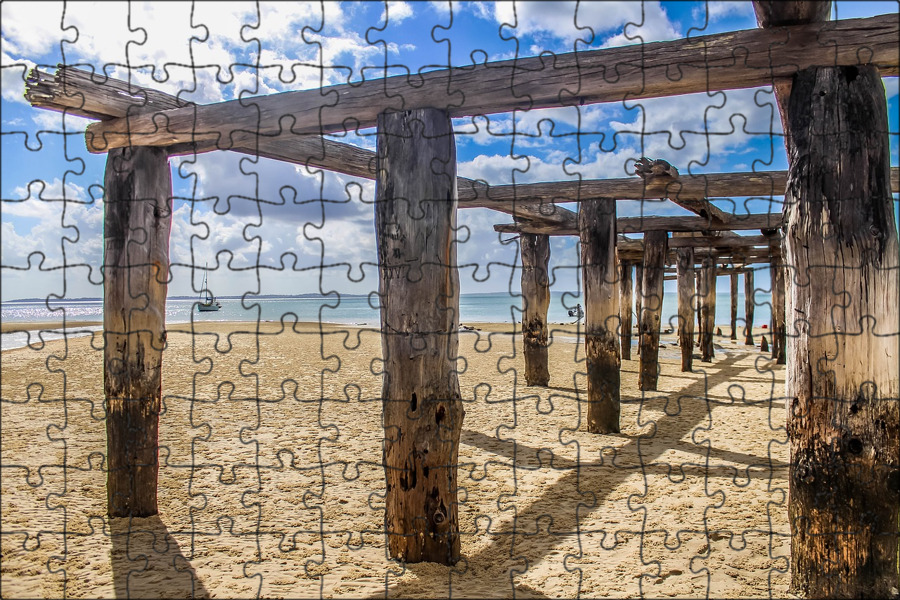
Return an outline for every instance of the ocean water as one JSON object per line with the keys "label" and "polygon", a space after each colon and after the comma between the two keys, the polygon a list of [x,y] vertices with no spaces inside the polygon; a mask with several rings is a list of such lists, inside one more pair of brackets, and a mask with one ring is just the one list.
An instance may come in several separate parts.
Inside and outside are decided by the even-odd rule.
{"label": "ocean water", "polygon": [[[336,295],[331,296],[305,297],[218,297],[222,307],[218,312],[197,312],[195,298],[176,297],[167,299],[166,318],[168,323],[181,323],[211,321],[281,321],[320,322],[376,327],[380,326],[378,296]],[[3,302],[0,306],[0,320],[5,323],[26,323],[72,321],[102,321],[102,299],[66,299],[49,301],[42,299]],[[522,298],[505,293],[483,293],[479,294],[462,294],[460,298],[460,323],[485,322],[519,322],[522,316]],[[575,319],[568,316],[567,311],[584,301],[582,296],[569,292],[552,292],[548,317],[549,323],[572,323]],[[755,296],[754,323],[758,326],[769,323],[771,311],[769,294],[757,292]],[[665,293],[663,300],[663,328],[677,326],[677,297],[672,293]],[[728,293],[718,293],[717,298],[716,321],[724,330],[730,319],[730,298]],[[24,346],[28,339],[27,334],[3,334],[2,349]],[[738,325],[742,327],[744,315],[744,296],[738,295]],[[42,334],[44,340],[61,338],[61,332]]]}

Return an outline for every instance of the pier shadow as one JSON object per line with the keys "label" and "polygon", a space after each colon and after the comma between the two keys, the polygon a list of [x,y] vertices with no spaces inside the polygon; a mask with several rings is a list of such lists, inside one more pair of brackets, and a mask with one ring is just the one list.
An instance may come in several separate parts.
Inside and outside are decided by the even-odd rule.
{"label": "pier shadow", "polygon": [[[601,456],[595,460],[574,462],[562,460],[541,461],[541,450],[465,430],[461,442],[478,446],[505,458],[524,462],[532,468],[536,466],[566,469],[566,473],[544,489],[542,494],[521,510],[511,507],[514,516],[495,527],[493,522],[484,530],[473,533],[490,537],[492,542],[479,551],[464,556],[447,574],[453,597],[543,597],[541,592],[516,582],[517,577],[536,567],[554,553],[555,547],[571,535],[577,535],[589,514],[603,504],[609,495],[633,473],[644,471],[684,436],[696,428],[707,426],[710,415],[706,399],[711,388],[733,378],[732,368],[743,356],[732,355],[714,363],[715,371],[707,374],[700,380],[655,399],[644,399],[645,406],[676,398],[680,400],[697,399],[690,408],[656,419],[652,433],[630,439],[616,451],[624,460],[620,464],[605,462]],[[369,597],[402,598],[416,594],[416,582],[409,588],[403,583],[388,585],[383,594]],[[745,464],[768,463],[761,457],[734,454],[719,458],[738,459]],[[734,477],[734,467],[713,467],[713,476]],[[419,570],[418,565],[405,565],[413,574]],[[433,576],[434,570],[421,569]],[[555,561],[562,558],[556,553]]]}
{"label": "pier shadow", "polygon": [[115,597],[121,599],[154,598],[209,598],[210,594],[196,574],[192,566],[160,518],[156,515],[144,518],[118,518],[108,519],[112,544],[111,559]]}

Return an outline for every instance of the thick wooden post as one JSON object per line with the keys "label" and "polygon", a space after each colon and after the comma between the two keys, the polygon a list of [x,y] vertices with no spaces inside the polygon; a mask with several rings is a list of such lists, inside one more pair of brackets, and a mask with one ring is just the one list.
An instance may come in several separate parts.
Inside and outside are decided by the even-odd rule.
{"label": "thick wooden post", "polygon": [[622,360],[631,360],[632,333],[633,321],[633,292],[632,263],[624,260],[620,262],[620,326],[621,356]]}
{"label": "thick wooden post", "polygon": [[754,270],[748,269],[744,272],[745,294],[745,345],[755,345],[753,337],[754,315],[755,308],[754,293]]}
{"label": "thick wooden post", "polygon": [[386,532],[390,557],[408,562],[429,561],[452,565],[459,560],[460,546],[457,501],[457,459],[463,415],[457,372],[459,293],[454,237],[457,203],[455,144],[450,119],[445,111],[426,108],[379,115],[378,119],[375,223],[378,242],[382,343],[384,363],[383,389],[384,463],[386,478]]}
{"label": "thick wooden post", "polygon": [[730,273],[730,329],[731,327],[730,339],[735,340],[737,339],[737,320],[738,288],[738,277],[737,273]]}
{"label": "thick wooden post", "polygon": [[643,391],[652,391],[657,390],[659,368],[658,362],[660,325],[663,290],[663,282],[668,234],[664,231],[653,231],[644,233],[643,281],[642,287],[646,303],[640,323],[640,345],[639,388]]}
{"label": "thick wooden post", "polygon": [[619,325],[619,281],[616,248],[616,200],[600,198],[584,200],[579,207],[579,222],[585,301],[585,344],[587,367],[588,431],[594,433],[618,433],[620,409],[620,362],[618,333]]}
{"label": "thick wooden post", "polygon": [[635,288],[634,292],[635,296],[635,313],[636,325],[638,332],[638,343],[637,350],[639,356],[641,350],[640,341],[640,325],[642,317],[643,307],[643,266],[642,262],[635,263],[634,284]]}
{"label": "thick wooden post", "polygon": [[525,377],[527,386],[548,386],[550,378],[548,363],[548,334],[547,315],[550,302],[550,292],[548,270],[550,248],[548,235],[523,233],[520,238],[522,265],[521,286],[524,304],[522,330],[524,345]]}
{"label": "thick wooden post", "polygon": [[166,150],[162,148],[138,147],[111,150],[108,154],[104,182],[104,389],[106,402],[107,458],[107,509],[109,517],[144,517],[157,514],[158,442],[158,421],[161,403],[161,374],[162,352],[166,342],[165,315],[167,284],[169,277],[169,240],[171,225],[171,177]]}
{"label": "thick wooden post", "polygon": [[772,358],[779,364],[785,364],[785,291],[784,268],[781,258],[774,258],[770,267],[772,287]]}
{"label": "thick wooden post", "polygon": [[682,372],[692,372],[694,323],[694,310],[693,306],[695,293],[694,256],[693,247],[677,248],[677,278],[679,337],[682,359]]}
{"label": "thick wooden post", "polygon": [[898,520],[900,516],[900,300],[900,257],[889,176],[890,158],[885,94],[878,71],[872,67],[823,67],[801,70],[794,78],[789,106],[790,166],[785,201],[785,266],[787,270],[787,351],[790,358],[787,365],[788,431],[791,447],[789,513],[792,535],[791,566],[793,591],[812,597],[891,597],[898,590]]}
{"label": "thick wooden post", "polygon": [[700,310],[701,332],[700,349],[702,362],[711,362],[714,357],[714,340],[716,305],[716,256],[707,254],[702,261],[698,291],[700,298]]}

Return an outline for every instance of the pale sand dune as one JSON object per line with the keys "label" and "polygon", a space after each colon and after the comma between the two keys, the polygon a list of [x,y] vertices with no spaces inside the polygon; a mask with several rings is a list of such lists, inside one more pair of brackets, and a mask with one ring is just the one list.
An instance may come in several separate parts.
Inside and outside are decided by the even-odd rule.
{"label": "pale sand dune", "polygon": [[459,597],[690,596],[735,597],[786,596],[789,546],[786,499],[788,454],[784,432],[783,371],[757,349],[717,337],[721,349],[712,365],[695,361],[695,373],[680,373],[679,350],[667,335],[659,392],[642,397],[636,390],[637,361],[623,361],[622,435],[594,435],[584,432],[584,354],[573,326],[554,326],[550,389],[523,387],[521,351],[515,350],[508,326],[480,324],[481,331],[460,333],[460,380],[466,411],[460,453],[462,561],[453,569],[433,564],[399,565],[386,559],[383,534],[380,402],[380,342],[377,332],[352,328],[263,323],[256,334],[256,324],[208,324],[191,337],[189,324],[171,327],[164,362],[164,411],[160,419],[160,515],[150,519],[110,520],[105,517],[105,434],[100,335],[2,353],[2,585],[4,597],[298,597],[384,597]]}

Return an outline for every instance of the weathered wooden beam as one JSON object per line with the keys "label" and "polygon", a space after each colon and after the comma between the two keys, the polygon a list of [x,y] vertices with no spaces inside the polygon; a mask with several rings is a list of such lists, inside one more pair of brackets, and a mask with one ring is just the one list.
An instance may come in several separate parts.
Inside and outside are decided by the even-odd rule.
{"label": "weathered wooden beam", "polygon": [[[681,248],[685,247],[700,248],[713,248],[722,250],[761,247],[768,247],[772,238],[768,236],[739,236],[717,236],[673,237],[668,244],[668,248]],[[620,251],[628,251],[643,250],[645,241],[638,239],[624,239],[620,238],[617,246]]]}
{"label": "weathered wooden beam", "polygon": [[758,29],[590,51],[509,60],[367,81],[252,98],[244,98],[210,105],[169,110],[156,115],[138,115],[90,125],[86,133],[87,146],[91,152],[104,152],[113,147],[133,145],[169,145],[206,139],[219,140],[220,147],[227,147],[234,132],[244,130],[270,135],[282,131],[286,123],[291,123],[291,132],[323,134],[374,127],[378,114],[428,106],[446,108],[453,117],[562,106],[570,106],[766,86],[812,65],[877,65],[886,74],[897,74],[900,58],[896,42],[900,30],[896,13],[877,17],[767,30]]}
{"label": "weathered wooden beam", "polygon": [[677,249],[677,284],[678,306],[678,332],[679,344],[681,348],[682,362],[681,368],[682,372],[692,372],[693,351],[695,287],[695,278],[693,249],[689,247]]}
{"label": "weathered wooden beam", "polygon": [[659,366],[658,362],[660,329],[663,292],[663,280],[667,250],[666,246],[668,235],[663,231],[656,231],[645,234],[646,249],[644,253],[642,290],[645,300],[640,325],[640,345],[639,388],[643,391],[654,391],[658,389]]}
{"label": "weathered wooden beam", "polygon": [[521,287],[523,298],[522,332],[524,347],[525,377],[527,386],[548,386],[550,378],[548,356],[548,322],[547,317],[550,300],[550,288],[548,270],[550,254],[549,236],[534,234],[523,234],[520,239],[522,262]]}
{"label": "weathered wooden beam", "polygon": [[711,362],[715,355],[714,346],[715,319],[716,309],[716,255],[708,255],[703,258],[698,285],[698,291],[700,303],[700,349],[702,362]]}
{"label": "weathered wooden beam", "polygon": [[194,105],[177,97],[151,89],[134,86],[124,81],[70,66],[59,64],[56,72],[52,75],[33,67],[26,79],[25,99],[34,107],[46,109],[92,119],[106,120],[145,113],[151,113]]}
{"label": "weathered wooden beam", "polygon": [[[732,252],[719,250],[715,248],[694,248],[695,258],[698,261],[707,256],[715,256],[720,262],[725,261],[729,263],[745,266],[751,264],[766,264],[771,261],[773,256],[777,256],[780,254],[773,254],[770,249],[764,248],[757,248],[748,250],[742,249]],[[620,259],[637,261],[642,260],[644,251],[619,251]],[[677,260],[676,251],[678,249],[668,250],[666,258],[667,262],[674,262]]]}
{"label": "weathered wooden beam", "polygon": [[592,433],[618,433],[620,429],[620,361],[618,333],[620,320],[619,307],[618,273],[616,251],[616,202],[611,199],[597,199],[583,202],[579,207],[580,242],[585,304],[585,349],[587,368],[587,430]]}
{"label": "weathered wooden beam", "polygon": [[[496,199],[513,199],[553,202],[578,201],[594,197],[612,197],[618,200],[645,200],[670,199],[677,203],[699,202],[711,198],[731,198],[747,196],[766,197],[779,197],[783,195],[787,175],[786,171],[763,171],[759,172],[715,173],[692,175],[681,175],[679,179],[663,178],[642,179],[638,177],[599,179],[590,179],[491,186],[492,197]],[[693,205],[687,208],[696,212],[699,205]]]}
{"label": "weathered wooden beam", "polygon": [[788,509],[791,528],[791,591],[801,596],[822,598],[889,597],[898,589],[900,493],[900,255],[893,203],[889,188],[890,140],[885,93],[877,70],[872,67],[831,67],[803,69],[794,78],[788,112],[788,127],[791,136],[790,169],[786,197],[785,268],[787,272],[787,340],[786,395],[788,402],[787,432],[791,448]]}
{"label": "weathered wooden beam", "polygon": [[631,360],[631,356],[633,317],[633,263],[626,261],[619,261],[620,279],[620,332],[621,360]]}
{"label": "weathered wooden beam", "polygon": [[[653,231],[703,232],[737,230],[776,229],[781,227],[781,213],[764,213],[731,217],[722,223],[716,223],[700,217],[686,216],[667,216],[621,217],[617,218],[617,229],[619,233],[637,233]],[[503,233],[541,233],[549,235],[578,235],[578,229],[553,225],[542,226],[514,223],[494,225],[494,230]]]}
{"label": "weathered wooden beam", "polygon": [[[26,82],[26,98],[32,106],[100,120],[154,112],[171,108],[194,105],[171,95],[148,88],[134,86],[126,82],[60,64],[54,75],[33,68]],[[216,139],[204,139],[168,146],[169,157],[223,150],[305,166],[311,169],[320,168],[358,178],[375,179],[375,152],[313,134],[293,134],[285,131],[274,135],[262,135],[252,131],[234,131],[227,148],[221,148]],[[568,209],[538,200],[521,200],[515,195],[504,194],[502,198],[495,199],[488,184],[460,177],[458,181],[461,208],[485,207],[534,222],[573,227],[577,225],[577,215]]]}
{"label": "weathered wooden beam", "polygon": [[454,232],[456,225],[456,153],[450,118],[444,110],[418,109],[382,115],[378,121],[375,220],[378,244],[382,343],[384,362],[383,390],[384,462],[386,477],[385,523],[390,557],[410,563],[424,561],[455,565],[460,553],[457,468],[459,439],[464,415],[457,373],[459,289]]}
{"label": "weathered wooden beam", "polygon": [[744,273],[745,293],[745,345],[755,345],[752,331],[754,324],[755,301],[754,300],[755,291],[754,282],[754,270],[748,270]]}
{"label": "weathered wooden beam", "polygon": [[172,212],[171,176],[165,150],[157,148],[116,149],[108,154],[104,182],[104,390],[106,403],[107,461],[107,512],[110,517],[144,517],[157,514],[158,430],[161,401],[161,380],[162,351],[165,346],[165,311],[169,264],[169,240]]}

